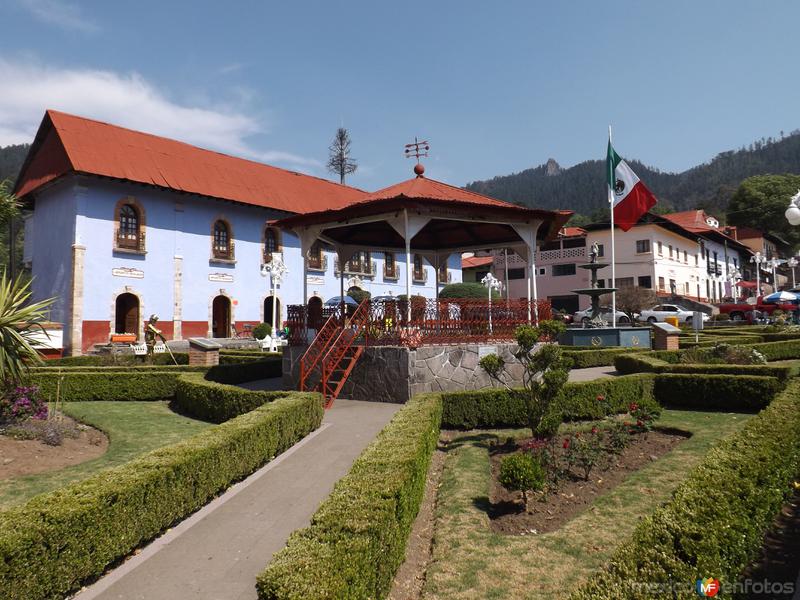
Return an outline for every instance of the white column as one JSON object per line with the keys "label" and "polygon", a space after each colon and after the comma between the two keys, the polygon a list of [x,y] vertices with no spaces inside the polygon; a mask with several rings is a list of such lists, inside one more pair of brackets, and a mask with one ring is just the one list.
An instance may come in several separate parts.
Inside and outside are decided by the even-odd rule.
{"label": "white column", "polygon": [[404,236],[406,255],[406,280],[407,320],[407,324],[410,325],[411,319],[411,275],[412,271],[411,260],[411,236],[409,231],[408,214],[406,209],[404,209]]}

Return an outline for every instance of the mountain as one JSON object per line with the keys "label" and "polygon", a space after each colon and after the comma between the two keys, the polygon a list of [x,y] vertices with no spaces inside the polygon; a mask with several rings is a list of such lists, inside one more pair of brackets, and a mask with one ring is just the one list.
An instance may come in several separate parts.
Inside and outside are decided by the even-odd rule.
{"label": "mountain", "polygon": [[0,181],[7,179],[11,179],[12,186],[21,168],[29,148],[29,144],[21,144],[19,145],[12,145],[4,147],[0,147]]}
{"label": "mountain", "polygon": [[[679,173],[664,172],[635,160],[628,161],[632,168],[658,198],[661,209],[680,210],[704,208],[722,217],[729,200],[741,181],[749,176],[763,174],[800,173],[800,131],[796,130],[787,136],[779,139],[766,138],[753,143],[749,147],[720,153],[713,160]],[[545,164],[516,173],[467,184],[466,189],[523,205],[552,209],[569,209],[583,215],[589,215],[605,208],[607,201],[605,182],[605,161],[594,160],[581,163],[569,168],[562,168],[552,157]]]}

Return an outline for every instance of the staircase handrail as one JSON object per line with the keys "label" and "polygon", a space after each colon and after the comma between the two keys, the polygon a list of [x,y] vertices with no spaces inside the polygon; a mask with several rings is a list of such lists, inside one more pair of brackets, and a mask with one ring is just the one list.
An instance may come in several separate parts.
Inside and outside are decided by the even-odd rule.
{"label": "staircase handrail", "polygon": [[300,359],[300,391],[304,391],[306,380],[311,373],[313,373],[320,360],[324,357],[330,346],[337,338],[335,331],[338,326],[338,318],[335,312],[326,321],[316,335]]}

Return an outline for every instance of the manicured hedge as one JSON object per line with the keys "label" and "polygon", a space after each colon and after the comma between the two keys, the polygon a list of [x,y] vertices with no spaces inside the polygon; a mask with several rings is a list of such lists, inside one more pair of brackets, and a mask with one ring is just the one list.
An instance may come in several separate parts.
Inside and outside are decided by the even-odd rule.
{"label": "manicured hedge", "polygon": [[564,349],[561,353],[572,361],[572,368],[584,368],[613,365],[615,357],[622,354],[628,354],[632,352],[641,352],[641,350],[626,348],[606,348],[602,349],[592,349],[582,350]]}
{"label": "manicured hedge", "polygon": [[[629,404],[634,401],[642,404],[653,400],[653,377],[648,375],[634,375],[626,377],[602,378],[594,381],[567,383],[556,403],[555,410],[566,420],[593,419],[626,411]],[[490,389],[475,391],[442,393],[443,412],[442,421],[443,427],[461,429],[504,427],[526,427],[527,423],[523,390]],[[598,401],[598,396],[604,396],[604,401]]]}
{"label": "manicured hedge", "polygon": [[638,524],[632,537],[617,550],[608,565],[571,596],[572,600],[634,600],[661,597],[642,583],[669,584],[674,583],[683,586],[680,598],[695,597],[693,581],[712,576],[727,584],[737,581],[742,571],[757,554],[763,542],[763,536],[791,491],[791,484],[800,470],[800,381],[794,380],[769,406],[746,424],[742,431],[720,442],[680,485],[669,502]]}
{"label": "manicured hedge", "polygon": [[104,400],[115,401],[138,400],[162,400],[174,397],[178,379],[184,373],[207,372],[207,378],[212,381],[232,384],[280,376],[282,372],[282,358],[274,356],[257,362],[241,362],[211,367],[195,366],[159,366],[146,365],[126,367],[95,367],[89,366],[52,368],[48,367],[32,368],[26,378],[28,384],[37,385],[46,398],[55,399],[58,390],[63,401],[87,401]]}
{"label": "manicured hedge", "polygon": [[400,410],[374,441],[355,462],[348,475],[339,481],[331,494],[314,515],[310,526],[291,535],[285,548],[274,556],[266,569],[257,579],[258,595],[262,600],[337,599],[370,599],[385,598],[397,569],[404,559],[406,542],[421,502],[431,455],[437,444],[441,414],[441,401],[437,394],[417,395]]}
{"label": "manicured hedge", "polygon": [[625,374],[640,373],[673,373],[698,374],[758,375],[774,377],[783,380],[796,376],[800,373],[800,364],[786,365],[777,365],[773,364],[759,365],[705,364],[673,364],[648,355],[628,356],[619,357],[615,361],[615,366],[618,372]]}
{"label": "manicured hedge", "polygon": [[769,405],[776,393],[782,390],[785,383],[775,377],[756,375],[738,375],[734,377],[721,374],[660,374],[655,377],[654,395],[657,402],[663,406],[670,408],[681,408],[695,410],[720,410],[734,412],[756,412]]}
{"label": "manicured hedge", "polygon": [[748,347],[755,349],[764,355],[768,361],[792,359],[800,358],[800,339],[794,340],[779,341],[751,344],[747,344]]}
{"label": "manicured hedge", "polygon": [[183,373],[179,370],[165,371],[158,370],[138,371],[99,370],[71,372],[62,371],[46,372],[30,372],[25,379],[29,384],[37,385],[46,399],[55,400],[58,391],[62,401],[90,401],[103,400],[116,401],[139,400],[159,400],[168,399],[174,396],[178,378]]}
{"label": "manicured hedge", "polygon": [[[145,362],[143,357],[138,357],[132,354],[119,354],[113,355],[107,354],[105,355],[90,355],[67,357],[46,360],[44,364],[47,366],[64,366],[68,367],[75,366],[124,366],[141,365]],[[154,354],[150,360],[150,364],[155,365],[174,365],[175,363],[169,353]],[[188,365],[188,353],[173,352],[176,361],[180,365]]]}
{"label": "manicured hedge", "polygon": [[291,393],[284,391],[252,391],[207,380],[202,373],[191,373],[182,375],[178,379],[174,403],[177,410],[182,413],[195,418],[216,423],[220,423],[250,411],[255,408]]}
{"label": "manicured hedge", "polygon": [[99,576],[108,566],[202,506],[232,483],[245,477],[318,427],[323,415],[321,396],[310,393],[293,393],[225,423],[212,428],[176,444],[156,450],[132,461],[51,493],[36,496],[24,505],[0,512],[0,598],[11,600],[33,600],[62,597],[79,588],[84,581]]}

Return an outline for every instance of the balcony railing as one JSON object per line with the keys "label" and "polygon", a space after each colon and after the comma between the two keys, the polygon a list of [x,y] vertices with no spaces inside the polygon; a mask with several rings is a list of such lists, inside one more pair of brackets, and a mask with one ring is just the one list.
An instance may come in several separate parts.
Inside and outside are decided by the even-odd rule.
{"label": "balcony railing", "polygon": [[[352,266],[350,261],[345,263],[344,275],[357,275],[363,277],[375,277],[377,270],[377,266],[375,261],[368,261],[366,264],[358,263]],[[340,274],[339,261],[337,257],[334,261],[334,274],[338,276]]]}
{"label": "balcony railing", "polygon": [[307,270],[312,271],[326,272],[328,267],[328,257],[324,255],[320,254],[319,256],[313,256],[308,258],[307,265]]}
{"label": "balcony railing", "polygon": [[[538,306],[525,300],[499,300],[490,304],[488,300],[466,299],[454,299],[440,300],[412,297],[410,321],[408,317],[408,302],[404,299],[371,303],[369,307],[368,336],[371,344],[409,346],[489,341],[512,340],[516,327],[536,318],[537,310],[539,320],[551,319],[552,314],[550,302],[546,300],[538,300]],[[287,309],[288,325],[290,329],[290,342],[294,345],[306,345],[329,317],[333,316],[341,321],[341,307],[326,307],[320,312],[306,316],[306,305],[289,305]],[[349,315],[355,307],[346,305],[344,314]],[[493,325],[489,328],[489,311]]]}

